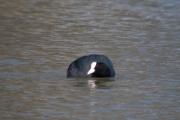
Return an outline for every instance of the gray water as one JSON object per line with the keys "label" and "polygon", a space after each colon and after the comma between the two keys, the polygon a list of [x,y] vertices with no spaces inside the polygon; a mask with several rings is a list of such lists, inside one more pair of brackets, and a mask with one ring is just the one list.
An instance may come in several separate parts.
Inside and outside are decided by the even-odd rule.
{"label": "gray water", "polygon": [[[180,37],[180,0],[80,0],[2,0],[0,6],[0,119],[3,120],[179,120],[180,118]],[[66,79],[66,70],[69,64],[76,58],[91,53],[106,54],[113,62],[116,72],[116,77],[109,81],[106,79]]]}

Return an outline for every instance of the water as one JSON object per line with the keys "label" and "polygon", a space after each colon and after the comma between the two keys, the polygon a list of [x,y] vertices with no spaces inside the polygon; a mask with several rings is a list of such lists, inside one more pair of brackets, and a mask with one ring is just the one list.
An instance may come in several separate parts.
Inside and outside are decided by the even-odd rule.
{"label": "water", "polygon": [[[0,119],[5,120],[33,120],[92,120],[180,120],[180,63],[180,13],[180,0],[148,0],[144,1],[140,0],[103,0],[99,1],[91,0],[33,0],[29,1],[23,0],[8,0],[1,1],[0,8],[0,98]],[[66,70],[69,63],[78,57],[91,53],[98,53],[105,54],[112,59],[116,72],[116,76],[113,80],[109,81],[102,79],[66,79]]]}

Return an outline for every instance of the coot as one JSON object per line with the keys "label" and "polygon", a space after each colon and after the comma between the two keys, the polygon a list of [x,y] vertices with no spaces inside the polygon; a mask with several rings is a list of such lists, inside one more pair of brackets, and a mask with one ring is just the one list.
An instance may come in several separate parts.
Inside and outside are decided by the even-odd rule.
{"label": "coot", "polygon": [[91,55],[83,56],[77,59],[70,64],[67,71],[67,77],[114,77],[115,75],[115,73],[111,60],[107,57],[104,55],[92,54]]}

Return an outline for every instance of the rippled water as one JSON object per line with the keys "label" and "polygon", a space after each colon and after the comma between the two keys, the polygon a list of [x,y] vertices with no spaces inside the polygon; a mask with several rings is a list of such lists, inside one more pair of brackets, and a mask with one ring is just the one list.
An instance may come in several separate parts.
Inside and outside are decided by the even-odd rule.
{"label": "rippled water", "polygon": [[[22,120],[27,119],[32,120],[42,120],[46,119],[61,120],[178,120],[180,116],[180,55],[180,0],[174,0],[101,0],[97,1],[93,0],[33,0],[29,1],[23,0],[3,0],[0,5],[0,102],[0,119],[5,120]],[[105,54],[112,59],[117,74],[114,80],[108,81],[104,79],[66,79],[66,70],[69,63],[78,57],[91,53],[98,53]]]}

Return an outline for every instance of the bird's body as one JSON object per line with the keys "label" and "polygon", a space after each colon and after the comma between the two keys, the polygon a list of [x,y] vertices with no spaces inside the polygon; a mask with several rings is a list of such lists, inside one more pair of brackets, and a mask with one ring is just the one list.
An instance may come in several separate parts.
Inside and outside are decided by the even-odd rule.
{"label": "bird's body", "polygon": [[112,63],[109,58],[104,55],[90,54],[92,55],[83,56],[77,59],[70,64],[67,71],[67,77],[114,77],[115,75],[115,73]]}

